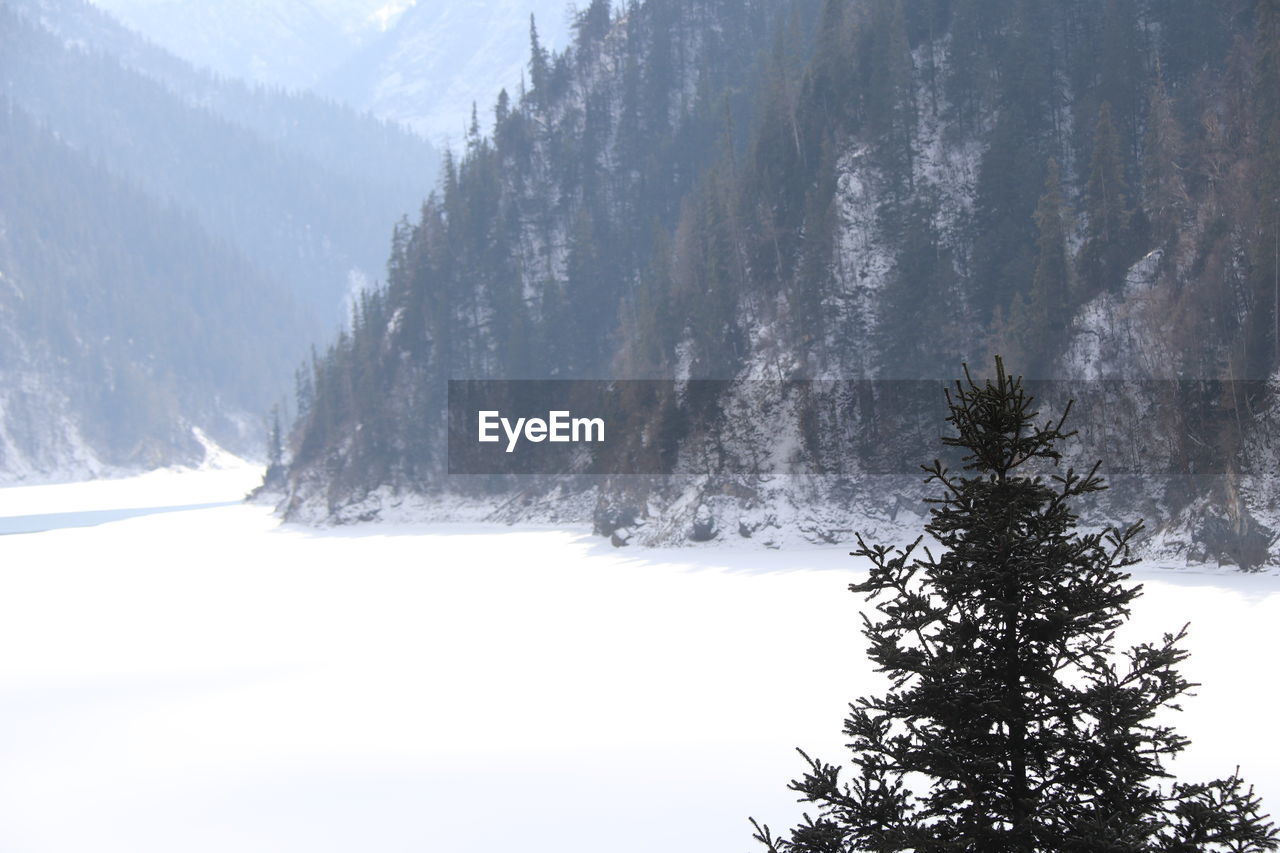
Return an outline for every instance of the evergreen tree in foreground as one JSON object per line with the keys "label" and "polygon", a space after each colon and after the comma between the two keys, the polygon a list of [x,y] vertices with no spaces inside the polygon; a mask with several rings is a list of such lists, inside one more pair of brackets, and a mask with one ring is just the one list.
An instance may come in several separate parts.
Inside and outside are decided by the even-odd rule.
{"label": "evergreen tree in foreground", "polygon": [[939,461],[924,469],[941,488],[926,530],[943,550],[891,549],[859,542],[857,554],[871,560],[870,577],[850,589],[879,599],[876,619],[863,616],[870,657],[892,681],[888,694],[854,703],[844,729],[854,756],[852,778],[842,780],[840,769],[805,755],[810,769],[790,787],[819,809],[785,839],[753,821],[757,839],[773,853],[832,853],[852,851],[1259,851],[1277,849],[1277,835],[1252,790],[1236,775],[1203,784],[1172,783],[1163,763],[1189,743],[1159,717],[1193,686],[1177,673],[1184,631],[1113,655],[1114,635],[1141,589],[1128,584],[1129,544],[1141,525],[1084,536],[1074,531],[1073,499],[1105,488],[1096,471],[1041,474],[1059,463],[1065,418],[1038,426],[1031,399],[996,359],[996,378],[979,385],[967,376],[948,397],[953,435],[942,442],[967,450],[964,474],[948,471]]}

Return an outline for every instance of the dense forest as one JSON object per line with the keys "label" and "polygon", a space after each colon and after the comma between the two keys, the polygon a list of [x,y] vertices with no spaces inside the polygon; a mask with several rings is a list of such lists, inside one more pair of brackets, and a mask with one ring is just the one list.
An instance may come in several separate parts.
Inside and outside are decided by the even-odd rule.
{"label": "dense forest", "polygon": [[[1280,5],[1272,0],[1167,0],[800,0],[773,3],[648,0],[614,8],[599,0],[577,14],[573,46],[550,56],[532,28],[527,84],[477,115],[463,150],[447,156],[438,188],[393,237],[385,287],[365,293],[351,331],[299,373],[299,418],[291,437],[286,508],[297,517],[372,517],[389,493],[496,492],[540,505],[588,494],[600,530],[648,517],[651,542],[684,538],[698,517],[752,515],[740,532],[781,523],[780,503],[832,506],[814,535],[838,539],[841,515],[883,488],[860,476],[855,435],[875,426],[869,403],[820,393],[779,403],[752,398],[754,384],[728,383],[709,401],[672,391],[633,403],[653,428],[635,431],[626,452],[690,459],[711,443],[721,456],[750,455],[781,444],[824,476],[790,479],[699,471],[674,481],[448,479],[442,434],[446,380],[484,378],[844,379],[877,381],[941,379],[998,355],[1031,380],[1109,380],[1115,408],[1084,415],[1146,463],[1137,492],[1116,491],[1183,535],[1161,546],[1256,565],[1270,545],[1273,404],[1268,383],[1279,361]],[[734,430],[734,413],[750,412],[755,431]]]}

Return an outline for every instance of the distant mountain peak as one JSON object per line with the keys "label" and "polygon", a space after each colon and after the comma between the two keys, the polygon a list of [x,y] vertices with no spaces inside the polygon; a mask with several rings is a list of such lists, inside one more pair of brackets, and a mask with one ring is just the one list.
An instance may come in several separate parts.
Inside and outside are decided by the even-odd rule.
{"label": "distant mountain peak", "polygon": [[380,32],[384,32],[391,28],[404,12],[416,5],[417,0],[391,0],[375,10],[367,16],[366,20],[375,24]]}
{"label": "distant mountain peak", "polygon": [[486,113],[500,89],[516,90],[529,58],[529,15],[536,16],[541,44],[552,50],[567,45],[569,29],[564,0],[471,0],[453,3],[425,3],[391,0],[383,9],[400,8],[399,17],[386,30],[355,52],[318,84],[320,91],[384,118],[404,123],[437,144],[462,139],[474,102]]}

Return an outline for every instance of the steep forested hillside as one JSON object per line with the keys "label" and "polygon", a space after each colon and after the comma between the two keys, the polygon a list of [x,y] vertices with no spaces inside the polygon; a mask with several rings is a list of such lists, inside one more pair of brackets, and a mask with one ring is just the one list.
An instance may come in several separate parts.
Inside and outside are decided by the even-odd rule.
{"label": "steep forested hillside", "polygon": [[[552,505],[594,506],[602,530],[619,518],[649,518],[648,540],[676,541],[692,530],[748,533],[793,524],[823,539],[839,538],[851,513],[897,519],[899,506],[918,506],[910,488],[875,482],[857,437],[884,429],[872,404],[899,380],[948,378],[1001,352],[1017,371],[1038,379],[1085,380],[1107,405],[1082,406],[1085,450],[1121,441],[1122,463],[1142,476],[1112,496],[1164,526],[1151,546],[1256,564],[1275,537],[1257,517],[1275,518],[1269,381],[1278,365],[1276,243],[1280,223],[1280,13],[1274,0],[1140,2],[1126,0],[844,0],[765,4],[650,0],[616,9],[597,1],[580,14],[573,48],[554,57],[533,46],[526,93],[498,97],[491,138],[474,131],[417,220],[396,232],[387,289],[367,296],[360,322],[305,378],[287,505],[297,516],[374,516],[394,493],[491,489]],[[446,477],[440,427],[446,378],[589,377],[876,380],[865,400],[834,391],[779,401],[746,382],[724,384],[709,407],[674,389],[642,406],[655,428],[633,432],[631,452],[673,455],[685,477],[647,481],[465,481]],[[720,459],[772,457],[774,464],[696,469],[691,459],[711,442]],[[1078,393],[1081,386],[1046,385],[1045,395]],[[774,476],[799,461],[807,476]]]}
{"label": "steep forested hillside", "polygon": [[178,460],[199,461],[203,452],[189,428],[197,424],[228,442],[245,444],[260,431],[258,416],[278,398],[281,366],[298,357],[298,340],[322,327],[313,316],[233,249],[209,237],[188,213],[156,201],[57,139],[52,132],[5,99],[0,106],[0,304],[0,470],[13,477],[40,476],[51,471],[82,475],[96,473],[102,465],[151,467]]}
{"label": "steep forested hillside", "polygon": [[0,332],[6,340],[5,395],[0,415],[5,448],[0,478],[66,476],[117,465],[148,466],[191,457],[193,425],[245,453],[260,450],[265,410],[287,390],[297,360],[344,319],[353,283],[375,280],[384,266],[386,236],[398,216],[417,205],[436,168],[431,147],[405,131],[317,99],[248,88],[199,73],[127,31],[82,0],[13,0],[0,5],[0,89],[7,111],[6,144],[19,159],[7,162],[0,236],[0,272],[9,284]]}
{"label": "steep forested hillside", "polygon": [[759,74],[756,62],[781,9],[776,2],[747,6],[714,2],[646,4],[616,23],[606,3],[594,2],[581,16],[573,49],[551,57],[534,38],[525,93],[500,93],[485,121],[494,123],[493,139],[481,136],[478,114],[461,156],[446,158],[440,191],[425,202],[417,224],[403,223],[393,241],[386,290],[366,297],[352,334],[341,338],[302,392],[308,426],[298,438],[297,462],[321,466],[347,489],[379,484],[391,476],[427,489],[443,471],[441,435],[446,380],[458,377],[573,377],[606,375],[616,346],[616,319],[626,296],[636,294],[638,271],[647,268],[657,242],[676,225],[683,200],[729,140],[735,111],[746,112]]}

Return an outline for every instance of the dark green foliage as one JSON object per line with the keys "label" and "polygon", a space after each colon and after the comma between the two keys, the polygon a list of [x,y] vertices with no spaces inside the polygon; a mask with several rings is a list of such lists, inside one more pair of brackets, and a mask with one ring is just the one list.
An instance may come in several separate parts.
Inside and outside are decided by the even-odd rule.
{"label": "dark green foliage", "polygon": [[612,23],[610,0],[590,0],[586,8],[578,13],[573,23],[573,28],[576,34],[576,42],[580,49],[590,50],[592,46],[597,45],[607,34],[608,30]]}
{"label": "dark green foliage", "polygon": [[1257,119],[1257,183],[1254,189],[1257,202],[1257,236],[1252,254],[1254,261],[1252,282],[1253,308],[1250,317],[1248,354],[1244,369],[1247,378],[1266,378],[1280,363],[1280,3],[1275,0],[1260,0],[1257,6],[1258,31],[1251,112]]}
{"label": "dark green foliage", "polygon": [[992,63],[989,49],[993,41],[996,22],[1007,12],[1007,3],[999,3],[996,9],[989,0],[953,0],[951,14],[951,28],[953,43],[949,71],[944,86],[944,90],[958,120],[968,127],[974,127],[979,120],[982,106],[991,75]]}
{"label": "dark green foliage", "polygon": [[1149,13],[1158,25],[1160,34],[1159,57],[1162,66],[1171,79],[1181,82],[1189,80],[1196,74],[1221,63],[1233,37],[1228,22],[1231,16],[1232,4],[1205,2],[1201,0],[1164,0],[1149,5]]}
{"label": "dark green foliage", "polygon": [[1044,57],[1052,53],[1039,17],[1031,12],[1029,3],[1019,3],[1003,51],[1010,66],[1026,70],[1022,73],[1004,75],[997,90],[996,116],[975,188],[974,289],[975,302],[987,320],[999,309],[1007,311],[1014,295],[1026,289],[1034,271],[1036,234],[1033,218],[1039,189],[1044,183],[1044,166],[1050,145],[1051,113],[1054,87]]}
{"label": "dark green foliage", "polygon": [[955,353],[947,351],[948,343],[955,338],[947,334],[922,335],[924,329],[945,330],[955,317],[959,294],[958,280],[950,250],[943,243],[932,221],[930,207],[924,202],[907,207],[899,220],[887,223],[897,231],[894,242],[901,247],[892,277],[886,287],[881,308],[881,319],[877,332],[877,348],[881,378],[889,379],[913,379],[936,378],[937,365],[954,361]]}
{"label": "dark green foliage", "polygon": [[541,46],[537,31],[536,22],[533,14],[530,14],[530,57],[529,64],[531,91],[535,99],[540,97],[545,99],[548,93],[550,58],[548,52]]}
{"label": "dark green foliage", "polygon": [[1075,531],[1077,499],[1105,488],[1094,467],[1088,474],[1057,470],[1066,417],[1038,423],[1032,400],[997,358],[995,378],[980,385],[968,378],[949,395],[951,434],[942,443],[966,452],[964,472],[950,471],[937,462],[925,469],[939,489],[926,530],[940,548],[936,554],[918,542],[902,550],[860,542],[856,554],[872,563],[868,580],[850,587],[876,601],[876,617],[863,617],[870,658],[891,682],[887,694],[858,700],[844,725],[855,768],[846,781],[837,767],[806,756],[810,769],[791,787],[819,811],[783,838],[756,824],[756,836],[772,853],[846,853],[850,851],[1046,851],[1265,851],[1280,846],[1256,796],[1236,774],[1203,785],[1171,782],[1164,763],[1189,743],[1161,717],[1193,687],[1178,672],[1185,630],[1116,654],[1113,634],[1126,620],[1141,588],[1128,583],[1129,545],[1141,525],[1086,534]]}
{"label": "dark green foliage", "polygon": [[1001,306],[1008,305],[1013,296],[1026,286],[1033,272],[1035,231],[1032,217],[1036,200],[1029,188],[1043,185],[1042,164],[1044,160],[1026,145],[1025,136],[1010,119],[1001,118],[993,134],[992,145],[984,159],[977,190],[976,207],[978,233],[973,247],[976,279],[985,283],[975,293],[977,304],[988,318]]}
{"label": "dark green foliage", "polygon": [[1080,252],[1081,277],[1087,294],[1092,295],[1104,289],[1118,290],[1123,286],[1125,270],[1135,254],[1133,245],[1129,241],[1132,210],[1123,165],[1120,136],[1112,119],[1110,103],[1104,102],[1099,110],[1093,141],[1093,153],[1084,198],[1086,225],[1085,239]]}
{"label": "dark green foliage", "polygon": [[1189,201],[1184,174],[1185,169],[1183,136],[1163,76],[1158,74],[1150,95],[1143,158],[1143,204],[1151,230],[1153,241],[1159,247],[1166,249],[1174,245],[1184,225]]}
{"label": "dark green foliage", "polygon": [[1119,141],[1123,163],[1131,163],[1137,154],[1141,94],[1143,47],[1138,36],[1137,4],[1134,0],[1106,0],[1102,23],[1102,37],[1098,87],[1098,98],[1109,104]]}
{"label": "dark green foliage", "polygon": [[915,80],[902,0],[881,0],[874,4],[870,24],[864,30],[858,55],[865,67],[866,95],[863,126],[892,181],[891,189],[897,196],[905,196],[912,189],[913,167],[913,139],[916,127]]}
{"label": "dark green foliage", "polygon": [[685,211],[677,238],[677,250],[673,286],[674,296],[685,312],[685,330],[692,344],[692,371],[698,377],[729,378],[733,376],[746,350],[736,320],[737,285],[744,277],[736,257],[732,199],[728,194],[729,188],[718,172],[712,172],[705,185],[691,198],[692,206]]}
{"label": "dark green foliage", "polygon": [[1009,313],[1008,323],[998,344],[1002,344],[1005,352],[1016,352],[1018,360],[1028,364],[1032,375],[1043,377],[1049,375],[1054,358],[1060,353],[1071,320],[1070,267],[1066,242],[1066,220],[1058,164],[1052,158],[1048,163],[1045,187],[1033,217],[1038,232],[1036,265],[1030,290],[1026,297],[1016,294]]}

